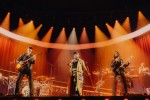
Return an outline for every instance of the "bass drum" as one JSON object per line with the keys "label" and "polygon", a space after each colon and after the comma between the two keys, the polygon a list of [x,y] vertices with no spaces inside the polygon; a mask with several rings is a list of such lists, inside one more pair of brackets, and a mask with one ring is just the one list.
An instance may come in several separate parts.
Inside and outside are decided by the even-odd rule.
{"label": "bass drum", "polygon": [[22,95],[25,96],[25,97],[30,96],[30,91],[29,86],[25,86],[22,90]]}

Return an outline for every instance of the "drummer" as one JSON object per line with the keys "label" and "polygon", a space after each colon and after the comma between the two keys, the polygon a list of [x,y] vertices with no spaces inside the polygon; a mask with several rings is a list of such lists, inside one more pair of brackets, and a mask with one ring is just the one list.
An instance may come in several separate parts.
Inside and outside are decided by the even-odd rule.
{"label": "drummer", "polygon": [[145,64],[146,63],[142,62],[139,68],[139,74],[143,74],[146,75],[144,74],[149,73],[149,68],[147,67],[145,67]]}

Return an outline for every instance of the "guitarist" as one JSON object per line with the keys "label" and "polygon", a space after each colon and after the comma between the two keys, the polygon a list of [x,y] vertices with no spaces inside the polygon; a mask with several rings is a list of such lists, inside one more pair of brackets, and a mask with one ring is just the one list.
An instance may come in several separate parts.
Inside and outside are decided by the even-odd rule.
{"label": "guitarist", "polygon": [[114,76],[114,84],[112,94],[114,97],[116,95],[116,91],[117,77],[120,76],[121,76],[122,81],[124,88],[124,95],[128,94],[127,93],[127,85],[125,76],[124,72],[124,68],[122,67],[126,67],[131,63],[129,62],[125,64],[122,59],[121,59],[118,51],[115,51],[114,54],[114,58],[111,63],[111,67],[113,68]]}
{"label": "guitarist", "polygon": [[[30,96],[33,96],[33,92],[32,77],[32,64],[36,63],[35,62],[36,56],[34,56],[31,54],[33,49],[30,45],[27,49],[27,53],[22,54],[17,60],[17,64],[18,62],[21,66],[22,64],[22,69],[18,72],[20,72],[18,76],[18,78],[16,82],[15,95],[20,95],[19,90],[20,85],[22,80],[25,75],[27,76],[29,82],[30,92]],[[27,60],[28,59],[30,60]]]}

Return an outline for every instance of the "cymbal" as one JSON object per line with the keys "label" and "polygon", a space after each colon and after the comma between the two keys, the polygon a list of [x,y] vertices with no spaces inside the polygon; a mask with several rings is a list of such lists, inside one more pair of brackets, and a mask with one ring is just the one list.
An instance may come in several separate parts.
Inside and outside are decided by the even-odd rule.
{"label": "cymbal", "polygon": [[42,76],[38,76],[34,79],[39,80],[45,80],[46,81],[55,80],[55,77]]}
{"label": "cymbal", "polygon": [[[140,76],[136,75],[129,75],[125,77],[135,78],[138,78]],[[115,76],[110,76],[108,77],[113,78]]]}
{"label": "cymbal", "polygon": [[97,75],[109,73],[113,72],[108,69],[102,69],[100,70],[91,72],[94,74]]}
{"label": "cymbal", "polygon": [[47,76],[37,76],[36,79],[43,79],[43,80],[49,77]]}
{"label": "cymbal", "polygon": [[55,80],[55,77],[50,77],[51,80]]}
{"label": "cymbal", "polygon": [[140,76],[138,75],[128,75],[125,77],[134,78],[138,78]]}
{"label": "cymbal", "polygon": [[53,77],[49,77],[51,78],[45,78],[45,81],[49,81],[54,80],[56,79]]}
{"label": "cymbal", "polygon": [[13,79],[18,77],[16,75],[12,75],[8,77],[11,78]]}

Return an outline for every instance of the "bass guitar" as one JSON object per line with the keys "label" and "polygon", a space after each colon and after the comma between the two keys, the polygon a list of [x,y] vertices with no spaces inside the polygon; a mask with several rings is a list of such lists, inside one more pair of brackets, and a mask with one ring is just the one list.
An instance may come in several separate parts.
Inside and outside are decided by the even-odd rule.
{"label": "bass guitar", "polygon": [[115,68],[115,72],[119,73],[120,75],[120,73],[125,67],[125,62],[127,63],[130,62],[133,57],[134,56],[130,56],[127,61],[126,61],[122,63],[120,67],[116,69]]}
{"label": "bass guitar", "polygon": [[15,68],[16,68],[16,70],[20,72],[24,70],[25,68],[25,66],[29,60],[30,60],[34,57],[38,55],[41,55],[41,52],[38,53],[29,58],[24,61],[22,61],[18,62]]}

